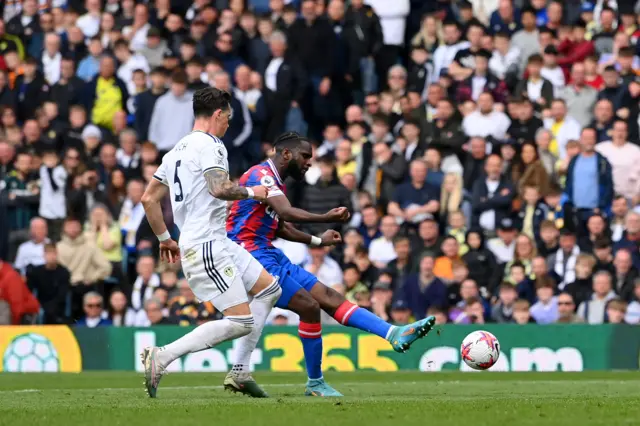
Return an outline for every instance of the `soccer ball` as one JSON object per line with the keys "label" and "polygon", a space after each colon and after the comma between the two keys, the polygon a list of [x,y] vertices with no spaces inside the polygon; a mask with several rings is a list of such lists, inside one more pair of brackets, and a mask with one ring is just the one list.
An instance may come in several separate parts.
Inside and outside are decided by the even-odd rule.
{"label": "soccer ball", "polygon": [[40,334],[32,333],[27,333],[15,337],[7,347],[3,355],[3,370],[6,372],[60,372],[60,364],[58,354],[54,346],[50,340]]}
{"label": "soccer ball", "polygon": [[486,331],[474,331],[465,337],[461,346],[461,355],[464,362],[470,367],[476,370],[486,370],[492,367],[498,360],[500,353],[500,348],[498,340],[493,334]]}

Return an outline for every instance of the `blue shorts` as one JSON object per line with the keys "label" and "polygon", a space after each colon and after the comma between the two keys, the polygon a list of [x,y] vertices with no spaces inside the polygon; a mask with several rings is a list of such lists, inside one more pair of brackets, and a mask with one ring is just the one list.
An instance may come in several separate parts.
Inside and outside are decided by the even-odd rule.
{"label": "blue shorts", "polygon": [[282,289],[282,294],[275,306],[288,310],[288,305],[292,297],[301,289],[309,291],[319,281],[316,277],[299,266],[292,264],[291,262],[282,251],[276,248],[270,248],[251,252],[254,258],[260,262],[267,272],[274,276],[278,276],[280,285]]}

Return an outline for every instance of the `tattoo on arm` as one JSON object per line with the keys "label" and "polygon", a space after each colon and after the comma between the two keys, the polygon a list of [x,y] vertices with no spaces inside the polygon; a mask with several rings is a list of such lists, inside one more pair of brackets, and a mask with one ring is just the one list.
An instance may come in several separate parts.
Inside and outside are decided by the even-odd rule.
{"label": "tattoo on arm", "polygon": [[248,198],[248,193],[246,188],[237,185],[229,180],[228,175],[225,171],[218,169],[213,169],[206,172],[205,175],[209,192],[215,197],[219,199],[228,201],[239,200]]}

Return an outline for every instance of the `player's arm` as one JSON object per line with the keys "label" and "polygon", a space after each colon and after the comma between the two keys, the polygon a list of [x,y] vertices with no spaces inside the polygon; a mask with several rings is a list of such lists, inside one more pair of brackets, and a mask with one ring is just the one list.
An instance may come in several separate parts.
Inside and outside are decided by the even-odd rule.
{"label": "player's arm", "polygon": [[292,206],[286,196],[284,194],[280,195],[267,197],[266,203],[276,212],[280,219],[288,222],[307,223],[327,223],[346,222],[350,216],[348,209],[344,207],[335,208],[324,214],[315,214]]}
{"label": "player's arm", "polygon": [[164,221],[160,201],[165,197],[168,192],[168,188],[163,179],[155,176],[151,179],[142,197],[141,201],[143,205],[147,219],[154,233],[160,241],[160,253],[161,259],[173,263],[179,254],[179,249],[177,243],[171,238]]}
{"label": "player's arm", "polygon": [[321,237],[313,236],[299,230],[290,223],[280,220],[278,230],[276,235],[280,238],[290,241],[301,243],[312,246],[334,246],[342,241],[340,233],[333,230],[328,230],[323,233]]}
{"label": "player's arm", "polygon": [[207,183],[209,192],[216,198],[228,201],[241,200],[251,198],[261,201],[265,201],[267,194],[267,188],[262,186],[244,187],[238,185],[229,180],[227,172],[222,168],[212,168],[204,173],[205,178]]}

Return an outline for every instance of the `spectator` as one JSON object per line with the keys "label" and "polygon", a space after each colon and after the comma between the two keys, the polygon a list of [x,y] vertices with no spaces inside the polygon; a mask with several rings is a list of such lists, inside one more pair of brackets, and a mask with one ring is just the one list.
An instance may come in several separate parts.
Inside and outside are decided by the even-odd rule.
{"label": "spectator", "polygon": [[574,232],[567,228],[562,228],[560,235],[559,244],[560,248],[548,258],[547,262],[550,268],[559,278],[558,289],[562,291],[567,285],[575,280],[575,271],[577,258],[580,253],[580,250],[576,243],[576,236]]}
{"label": "spectator", "polygon": [[133,80],[133,75],[134,71],[140,69],[146,73],[150,72],[150,67],[145,57],[139,54],[134,53],[135,49],[129,45],[129,43],[125,40],[121,39],[116,42],[114,46],[114,54],[121,65],[119,67],[117,71],[117,77],[126,84],[127,92],[132,95],[137,91]]}
{"label": "spectator", "polygon": [[470,100],[477,101],[483,92],[490,93],[495,101],[500,104],[506,103],[507,93],[507,87],[505,82],[494,75],[489,68],[489,61],[491,57],[491,53],[484,49],[481,49],[474,53],[474,69],[470,76],[458,83],[457,88],[456,101],[461,104]]}
{"label": "spectator", "polygon": [[192,98],[192,93],[187,91],[187,78],[185,73],[181,71],[175,71],[171,77],[171,88],[167,93],[159,97],[156,102],[154,107],[149,126],[148,135],[149,139],[156,145],[159,151],[168,151],[186,134],[190,132],[194,120],[191,106]]}
{"label": "spectator", "polygon": [[616,293],[612,290],[611,275],[605,271],[598,271],[593,278],[593,293],[590,299],[580,304],[578,308],[577,313],[587,324],[601,324],[605,322],[606,314],[606,306],[609,301],[616,298]]}
{"label": "spectator", "polygon": [[614,291],[625,301],[631,301],[634,289],[634,283],[640,274],[637,268],[633,264],[632,259],[632,255],[627,249],[621,249],[616,252],[613,262],[614,270],[614,274],[612,277],[614,281],[613,284]]}
{"label": "spectator", "polygon": [[346,299],[352,303],[359,304],[363,294],[368,294],[369,290],[367,286],[361,282],[360,278],[361,278],[360,272],[356,264],[345,264],[343,270],[343,283],[346,291],[345,294]]}
{"label": "spectator", "polygon": [[614,298],[607,303],[606,312],[606,322],[612,324],[624,324],[626,323],[625,319],[628,305],[627,302],[617,298]]}
{"label": "spectator", "polygon": [[[320,177],[316,183],[306,188],[302,203],[303,208],[308,211],[314,213],[322,214],[334,208],[345,206],[352,212],[351,200],[349,191],[339,182],[336,171],[334,161],[328,157],[322,157],[318,159],[320,171]],[[310,234],[318,235],[331,228],[335,228],[336,224],[308,224],[304,226]]]}
{"label": "spectator", "polygon": [[455,263],[460,261],[459,252],[459,244],[455,237],[451,236],[447,236],[442,240],[441,248],[442,256],[440,256],[436,259],[434,267],[434,274],[446,282],[451,282],[454,278],[453,269]]}
{"label": "spectator", "polygon": [[512,201],[515,195],[513,187],[509,181],[501,176],[502,160],[498,155],[493,155],[487,158],[485,166],[486,179],[477,181],[473,184],[472,199],[472,204],[474,216],[474,226],[479,226],[488,231],[494,231],[499,223],[510,215]]}
{"label": "spectator", "polygon": [[385,271],[391,275],[394,288],[400,288],[402,283],[405,281],[407,275],[411,273],[414,269],[414,263],[411,254],[411,246],[410,237],[403,235],[396,235],[393,240],[393,250],[396,254],[396,258],[389,262]]}
{"label": "spectator", "polygon": [[589,127],[595,128],[598,134],[597,139],[598,143],[611,140],[613,123],[614,121],[614,107],[613,102],[607,99],[600,99],[595,103],[594,114],[594,118]]}
{"label": "spectator", "polygon": [[490,239],[487,243],[487,247],[494,255],[498,263],[506,263],[512,261],[514,257],[515,247],[516,243],[515,239],[517,234],[517,230],[513,223],[512,219],[505,217],[499,222],[496,230],[497,238]]}
{"label": "spectator", "polygon": [[621,238],[613,247],[614,253],[622,249],[627,249],[632,254],[633,264],[636,269],[640,269],[640,214],[634,211],[628,213],[625,219],[625,230]]}
{"label": "spectator", "polygon": [[155,68],[150,72],[151,87],[147,90],[137,95],[135,99],[136,107],[134,123],[135,130],[141,140],[148,140],[148,133],[154,107],[159,98],[167,92],[166,85],[166,74],[164,69],[160,68]]}
{"label": "spectator", "polygon": [[585,68],[583,63],[576,63],[571,68],[571,84],[566,86],[560,96],[566,101],[568,115],[576,119],[581,126],[587,126],[593,120],[593,108],[597,99],[597,91],[585,83]]}
{"label": "spectator", "polygon": [[553,139],[549,147],[549,151],[554,155],[562,160],[566,157],[566,147],[569,140],[576,140],[580,139],[580,134],[581,126],[574,118],[567,116],[567,105],[565,101],[561,99],[554,99],[551,104],[551,117],[544,120],[544,124],[545,128],[551,131],[553,135]]}
{"label": "spectator", "polygon": [[99,284],[111,274],[111,265],[98,249],[82,235],[82,229],[79,220],[72,218],[67,218],[64,223],[62,240],[57,245],[59,263],[70,271],[71,275],[72,311],[72,318],[79,318],[79,311],[84,295],[97,289]]}
{"label": "spectator", "polygon": [[103,49],[100,37],[96,36],[90,39],[88,43],[88,52],[90,53],[79,62],[76,75],[79,78],[86,82],[90,82],[99,72],[100,62],[100,58],[103,53]]}
{"label": "spectator", "polygon": [[513,310],[513,319],[515,323],[521,325],[535,323],[535,319],[531,316],[530,309],[530,304],[527,300],[519,299],[514,303]]}
{"label": "spectator", "polygon": [[485,247],[484,234],[478,229],[471,229],[466,235],[466,244],[469,250],[467,253],[462,256],[462,260],[467,266],[469,270],[469,277],[478,283],[480,287],[487,288],[496,270],[496,259],[492,252]]}
{"label": "spectator", "polygon": [[459,24],[454,21],[448,21],[443,23],[443,33],[444,43],[439,46],[435,51],[433,55],[434,72],[431,81],[435,83],[437,82],[443,71],[446,71],[452,63],[459,52],[470,47],[470,43],[467,41],[461,41],[461,33]]}
{"label": "spectator", "polygon": [[16,258],[14,264],[15,269],[25,276],[28,268],[34,266],[39,266],[45,264],[45,251],[44,253],[45,244],[49,242],[48,236],[48,229],[46,221],[41,218],[37,217],[31,220],[29,233],[30,235],[30,240],[23,243],[18,247]]}
{"label": "spectator", "polygon": [[532,318],[539,324],[550,324],[558,321],[558,306],[557,299],[554,295],[554,282],[548,277],[539,277],[536,281],[536,296],[538,300],[530,309]]}
{"label": "spectator", "polygon": [[309,258],[303,266],[305,270],[315,275],[319,281],[330,287],[336,284],[340,284],[343,280],[342,271],[338,263],[327,255],[328,253],[328,248],[324,247],[311,247],[309,250]]}
{"label": "spectator", "polygon": [[521,25],[520,10],[516,8],[510,0],[500,0],[498,3],[498,8],[491,14],[489,22],[489,27],[493,33],[505,32],[511,35],[522,28]]}
{"label": "spectator", "polygon": [[467,158],[464,164],[463,178],[464,182],[464,189],[470,193],[472,191],[474,183],[483,177],[484,173],[485,160],[487,159],[487,146],[484,138],[478,137],[472,137],[469,142],[469,151],[467,154]]}
{"label": "spectator", "polygon": [[66,191],[68,174],[63,165],[59,163],[58,153],[54,151],[48,151],[43,156],[43,164],[39,170],[40,183],[41,187],[39,203],[39,215],[45,219],[50,226],[52,239],[59,239],[62,222],[66,215]]}
{"label": "spectator", "polygon": [[100,29],[101,7],[99,0],[87,0],[85,3],[85,7],[87,12],[79,17],[76,23],[81,30],[85,37],[93,37],[97,35]]}
{"label": "spectator", "polygon": [[387,274],[381,274],[379,281],[372,286],[371,298],[372,312],[382,319],[386,321],[390,320],[390,310],[394,292],[391,280],[391,275]]}
{"label": "spectator", "polygon": [[620,194],[629,199],[633,199],[640,191],[640,148],[636,145],[628,141],[627,122],[620,120],[614,122],[611,134],[611,140],[596,145],[596,151],[602,155],[611,164],[614,187],[616,194]]}
{"label": "spectator", "polygon": [[571,294],[564,292],[557,296],[558,316],[556,323],[571,324],[577,324],[584,323],[583,319],[575,313],[575,304]]}
{"label": "spectator", "polygon": [[524,71],[527,63],[530,59],[532,55],[537,54],[541,49],[539,42],[539,33],[536,24],[536,11],[532,8],[524,8],[521,12],[521,17],[522,29],[514,33],[511,39],[512,46],[518,48],[520,52],[519,70]]}
{"label": "spectator", "polygon": [[369,257],[375,267],[381,269],[386,267],[388,263],[396,259],[396,255],[393,244],[393,241],[397,234],[399,229],[395,219],[391,216],[386,216],[382,218],[380,228],[382,234],[379,238],[372,240],[372,241],[369,247]]}
{"label": "spectator", "polygon": [[466,135],[470,137],[481,137],[486,138],[490,136],[497,140],[503,140],[511,123],[510,119],[505,113],[495,109],[494,98],[493,94],[489,92],[483,92],[478,96],[477,107],[478,108],[465,117],[462,123],[462,127]]}
{"label": "spectator", "polygon": [[103,298],[98,292],[87,292],[83,298],[83,308],[85,316],[76,322],[76,326],[85,326],[90,328],[94,328],[100,326],[108,326],[113,325],[111,320],[104,317],[106,316],[103,310]]}
{"label": "spectator", "polygon": [[554,44],[550,44],[544,48],[543,53],[544,64],[541,70],[541,76],[552,83],[554,90],[554,94],[557,98],[565,86],[566,79],[564,71],[558,64],[558,52]]}
{"label": "spectator", "polygon": [[500,285],[499,290],[498,302],[492,307],[491,316],[492,320],[498,323],[508,323],[512,322],[513,316],[514,303],[516,302],[517,297],[517,293],[514,286],[508,283],[504,283]]}
{"label": "spectator", "polygon": [[27,227],[32,218],[36,216],[40,189],[37,180],[32,178],[31,169],[31,165],[32,157],[29,153],[21,152],[16,155],[14,164],[14,168],[4,179],[1,183],[3,203],[6,207],[7,217],[7,228],[9,232],[9,238],[10,242],[15,248],[20,241],[26,239],[26,234],[23,230]]}
{"label": "spectator", "polygon": [[579,19],[572,27],[571,32],[568,32],[560,42],[558,46],[558,51],[561,56],[557,63],[565,70],[565,74],[574,64],[582,62],[586,58],[594,54],[595,51],[593,42],[585,39],[586,27],[585,22]]}
{"label": "spectator", "polygon": [[114,326],[119,327],[124,326],[129,327],[135,325],[136,314],[134,310],[127,306],[127,299],[125,295],[122,291],[117,290],[112,292],[109,299],[108,318]]}
{"label": "spectator", "polygon": [[640,279],[636,279],[634,282],[634,291],[632,300],[630,304],[628,305],[627,312],[625,316],[625,322],[629,324],[640,324]]}
{"label": "spectator", "polygon": [[390,147],[385,143],[378,142],[374,145],[373,150],[374,164],[373,162],[375,172],[370,174],[376,179],[375,192],[375,197],[379,205],[385,205],[391,200],[394,189],[403,179],[405,172],[406,164],[403,158],[392,151]]}
{"label": "spectator", "polygon": [[399,221],[408,221],[414,223],[418,223],[424,220],[427,215],[437,213],[440,208],[438,189],[434,187],[426,182],[427,172],[427,165],[421,160],[414,160],[410,165],[409,173],[411,181],[398,186],[393,199],[389,204],[388,211]]}
{"label": "spectator", "polygon": [[171,320],[180,326],[199,325],[204,322],[214,319],[214,309],[210,302],[202,303],[198,303],[193,293],[186,280],[181,280],[178,285],[180,294],[175,300],[170,301],[169,311]]}
{"label": "spectator", "polygon": [[0,260],[0,302],[5,302],[8,306],[11,319],[9,325],[18,325],[30,322],[28,316],[32,315],[34,316],[39,313],[40,305],[38,301],[29,290],[19,273],[12,268],[9,264]]}
{"label": "spectator", "polygon": [[419,272],[408,276],[402,288],[402,297],[407,300],[411,310],[416,318],[424,318],[428,309],[432,306],[448,306],[448,291],[446,285],[438,278],[434,274],[434,257],[426,255],[422,258],[419,265]]}
{"label": "spectator", "polygon": [[58,255],[56,245],[48,242],[44,248],[44,253],[45,263],[29,269],[26,278],[28,287],[36,296],[41,305],[43,311],[43,324],[66,324],[67,296],[69,291],[70,281],[70,274],[68,270],[58,263]]}
{"label": "spectator", "polygon": [[[591,213],[605,212],[609,211],[613,197],[613,182],[611,165],[605,157],[595,151],[596,133],[593,128],[584,128],[581,134],[580,141],[581,153],[571,160],[567,173],[567,178],[565,192],[569,200],[577,210],[578,219],[583,224]],[[592,190],[597,187],[597,191]]]}
{"label": "spectator", "polygon": [[7,33],[20,36],[23,45],[29,45],[34,34],[40,33],[41,30],[38,18],[37,20],[38,8],[38,4],[36,0],[26,0],[22,2],[22,8],[20,12],[10,19],[7,23]]}
{"label": "spectator", "polygon": [[578,305],[585,301],[589,300],[592,293],[593,284],[592,280],[594,271],[596,264],[596,260],[592,254],[582,253],[577,256],[575,271],[575,280],[565,287],[565,291],[571,295],[574,302]]}
{"label": "spectator", "polygon": [[515,89],[515,93],[530,101],[539,110],[547,108],[550,106],[553,99],[554,91],[552,83],[542,77],[541,73],[544,62],[543,57],[539,54],[534,54],[527,59],[526,71],[529,77],[520,81]]}
{"label": "spectator", "polygon": [[[495,34],[494,41],[495,48],[492,53],[492,56],[489,62],[489,67],[493,74],[501,80],[499,81],[512,80],[519,75],[519,65],[521,53],[520,49],[512,44],[510,39],[510,35],[505,32]],[[504,89],[506,93],[507,87],[505,82]]]}
{"label": "spectator", "polygon": [[407,302],[401,299],[397,299],[399,300],[394,301],[391,307],[391,323],[396,326],[400,326],[408,324],[410,321],[412,311],[408,306]]}
{"label": "spectator", "polygon": [[144,185],[142,181],[138,180],[130,180],[127,186],[127,196],[122,206],[118,222],[121,228],[124,240],[124,247],[130,255],[135,255],[138,239],[138,234],[142,222],[145,218],[144,209],[141,202],[142,196],[144,192]]}
{"label": "spectator", "polygon": [[111,263],[112,269],[112,276],[124,286],[122,272],[122,236],[119,224],[113,220],[111,213],[105,205],[100,204],[96,204],[91,211],[88,222],[85,226],[84,237],[97,247],[102,255]]}
{"label": "spectator", "polygon": [[126,85],[120,78],[115,75],[115,62],[113,58],[109,56],[103,55],[100,61],[99,72],[87,85],[85,91],[87,98],[85,102],[85,106],[90,113],[91,121],[95,124],[109,129],[113,128],[112,120],[114,115],[118,111],[127,109],[128,92]]}
{"label": "spectator", "polygon": [[154,272],[155,266],[155,260],[150,256],[140,256],[137,261],[136,266],[137,279],[134,281],[131,297],[131,305],[135,311],[140,311],[144,306],[146,301],[151,299],[156,288],[160,287],[160,277]]}

